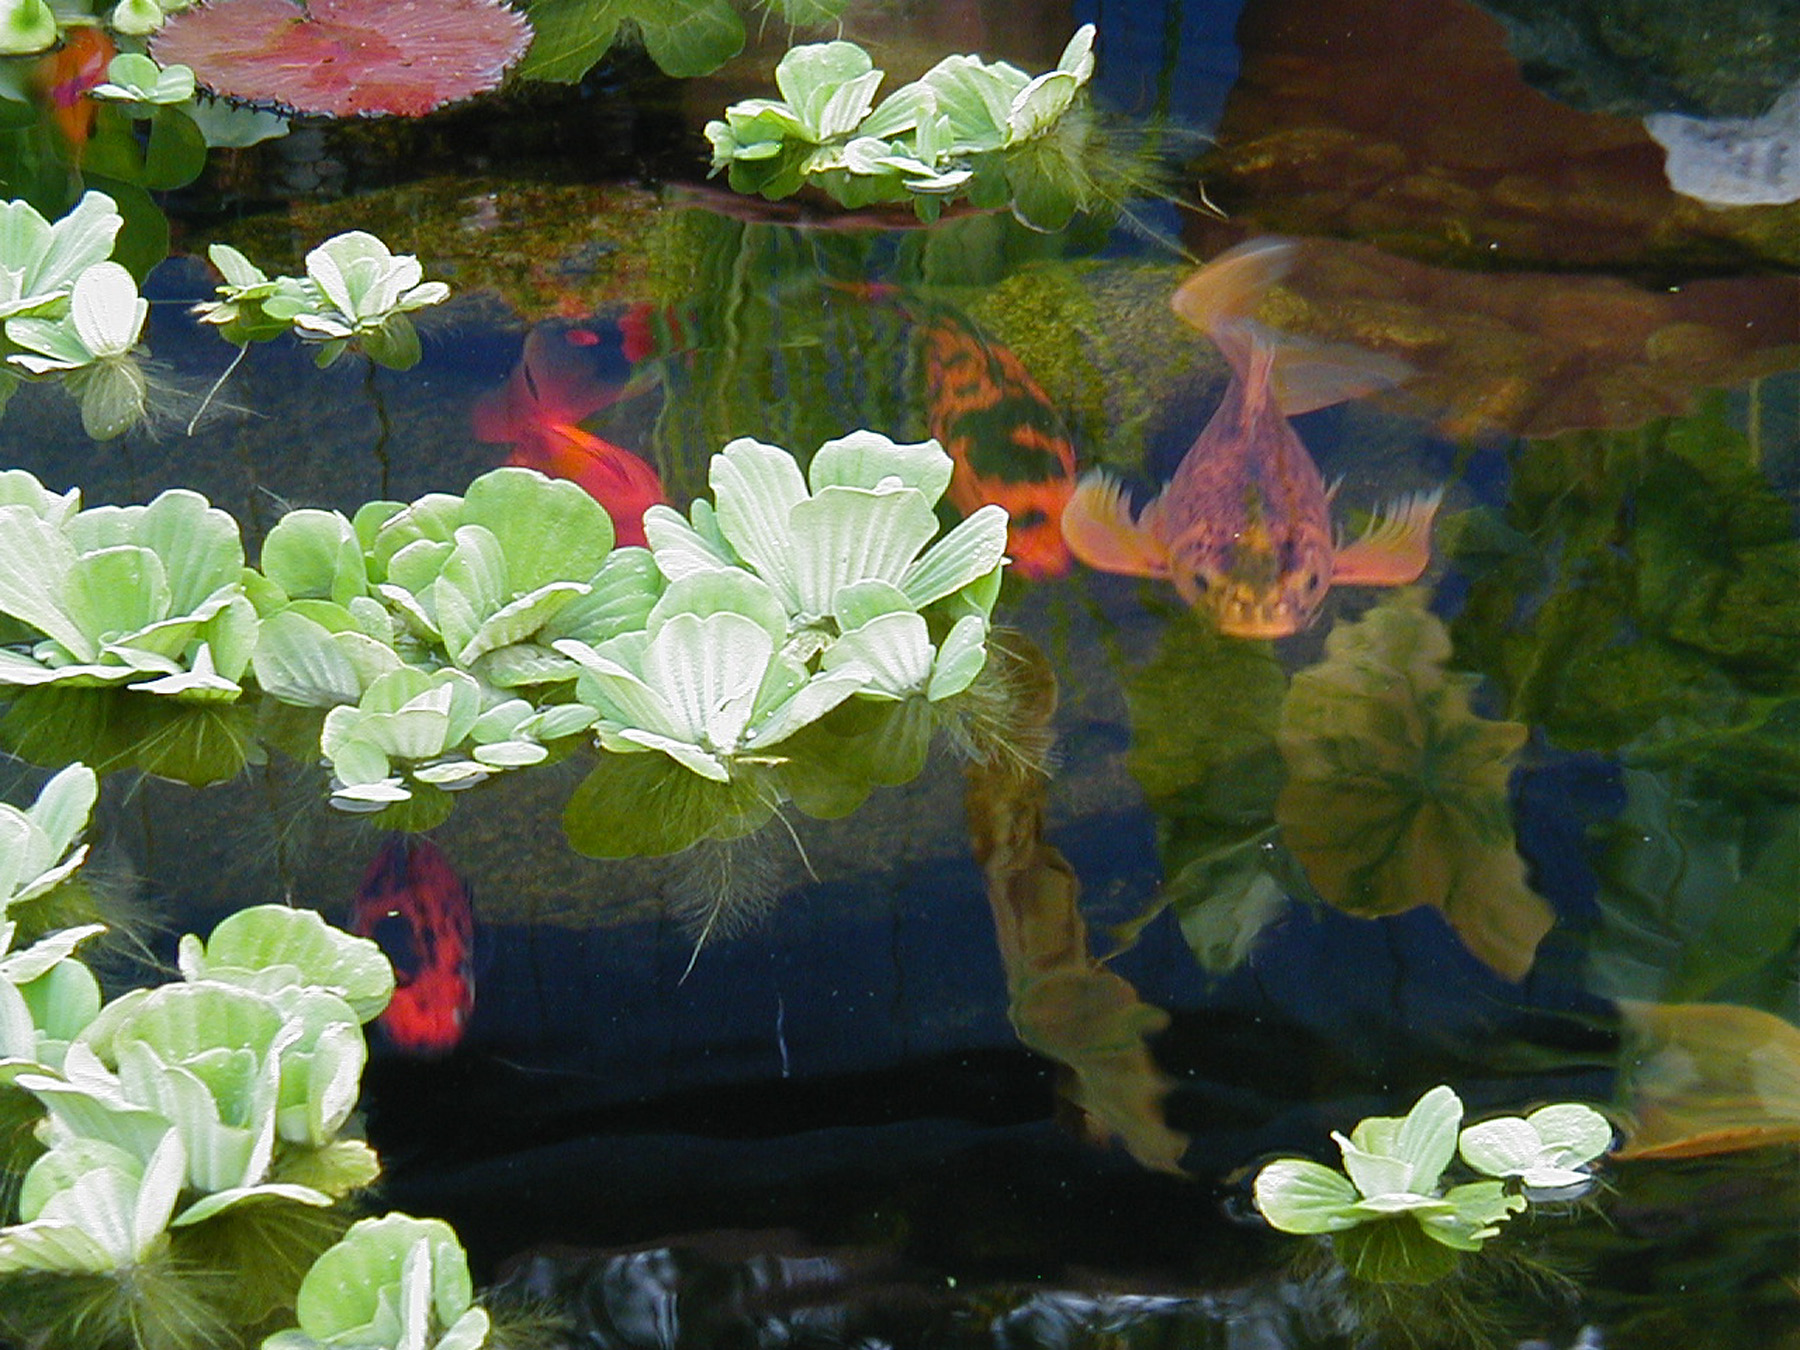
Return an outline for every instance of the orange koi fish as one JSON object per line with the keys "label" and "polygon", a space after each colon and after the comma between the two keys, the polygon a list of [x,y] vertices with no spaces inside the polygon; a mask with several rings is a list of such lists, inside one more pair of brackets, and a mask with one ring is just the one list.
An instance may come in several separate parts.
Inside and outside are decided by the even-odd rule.
{"label": "orange koi fish", "polygon": [[1188,604],[1208,609],[1224,634],[1268,639],[1295,634],[1314,620],[1331,585],[1399,586],[1417,580],[1429,562],[1430,530],[1442,490],[1403,497],[1382,509],[1357,541],[1340,546],[1330,521],[1330,491],[1287,418],[1394,385],[1409,373],[1403,362],[1351,347],[1307,345],[1272,332],[1249,318],[1259,300],[1292,264],[1294,244],[1265,238],[1240,245],[1215,259],[1181,287],[1171,301],[1177,313],[1212,338],[1233,371],[1222,401],[1160,495],[1134,516],[1122,485],[1100,471],[1082,477],[1060,518],[1062,534],[1073,554],[1090,567],[1114,573],[1170,579]]}
{"label": "orange koi fish", "polygon": [[603,339],[591,329],[540,323],[527,334],[521,359],[506,385],[478,399],[473,414],[473,432],[479,440],[513,446],[508,462],[578,483],[607,509],[620,545],[644,545],[642,515],[649,506],[667,501],[657,470],[634,453],[584,429],[579,422],[645,387],[643,380],[608,382],[599,376],[591,349]]}
{"label": "orange koi fish", "polygon": [[934,308],[920,335],[925,360],[929,432],[951,456],[955,465],[947,497],[964,516],[991,502],[1009,511],[1008,552],[1014,570],[1035,580],[1063,574],[1071,557],[1058,525],[1076,486],[1076,455],[1066,426],[1045,392],[1008,347],[984,339],[966,320],[948,309]]}
{"label": "orange koi fish", "polygon": [[387,841],[368,868],[352,906],[351,931],[378,941],[395,967],[397,989],[377,1022],[391,1045],[407,1054],[430,1058],[448,1054],[460,1042],[474,1005],[473,918],[469,890],[439,849],[421,836],[397,835]]}
{"label": "orange koi fish", "polygon": [[96,113],[95,103],[85,97],[87,91],[104,82],[108,66],[117,49],[103,29],[91,25],[71,28],[61,47],[38,61],[35,81],[48,103],[51,117],[69,145],[77,151],[84,147],[92,131]]}

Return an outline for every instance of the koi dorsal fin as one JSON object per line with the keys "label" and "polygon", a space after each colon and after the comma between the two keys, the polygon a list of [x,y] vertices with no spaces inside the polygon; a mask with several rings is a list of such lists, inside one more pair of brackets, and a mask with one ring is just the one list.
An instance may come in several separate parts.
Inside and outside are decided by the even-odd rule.
{"label": "koi dorsal fin", "polygon": [[1168,550],[1156,526],[1160,516],[1161,497],[1151,503],[1134,519],[1123,485],[1098,469],[1081,477],[1061,516],[1062,535],[1073,555],[1089,567],[1118,574],[1159,578],[1169,577]]}
{"label": "koi dorsal fin", "polygon": [[1374,586],[1405,586],[1417,580],[1429,563],[1432,523],[1443,496],[1442,488],[1397,499],[1378,510],[1360,537],[1353,543],[1340,549],[1335,553],[1332,583]]}

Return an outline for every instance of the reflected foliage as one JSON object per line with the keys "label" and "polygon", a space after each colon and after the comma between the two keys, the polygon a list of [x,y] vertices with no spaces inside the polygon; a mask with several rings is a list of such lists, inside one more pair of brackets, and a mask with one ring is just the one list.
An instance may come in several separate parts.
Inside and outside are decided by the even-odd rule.
{"label": "reflected foliage", "polygon": [[1360,915],[1394,914],[1423,905],[1439,908],[1473,954],[1507,978],[1522,979],[1554,917],[1548,905],[1528,887],[1514,844],[1507,785],[1512,759],[1526,737],[1525,726],[1480,718],[1469,703],[1477,677],[1449,672],[1450,636],[1416,592],[1402,592],[1373,609],[1359,623],[1340,623],[1326,639],[1327,660],[1296,675],[1283,708],[1279,740],[1289,776],[1275,807],[1286,840],[1326,902]]}
{"label": "reflected foliage", "polygon": [[1794,538],[1792,507],[1774,490],[1758,461],[1761,400],[1752,394],[1711,393],[1692,416],[1662,420],[1632,432],[1580,432],[1522,443],[1512,458],[1512,488],[1505,512],[1466,517],[1457,555],[1476,577],[1455,629],[1458,656],[1499,680],[1509,716],[1542,728],[1553,743],[1569,749],[1618,750],[1653,760],[1663,748],[1684,759],[1702,758],[1710,776],[1794,791],[1779,771],[1792,754],[1792,713],[1783,705],[1800,694],[1800,542]]}
{"label": "reflected foliage", "polygon": [[[1161,1104],[1171,1085],[1150,1054],[1148,1039],[1168,1025],[1167,1014],[1141,1001],[1132,985],[1090,954],[1086,924],[1079,909],[1080,883],[1067,859],[1043,837],[1048,777],[993,759],[969,768],[966,801],[973,852],[983,871],[1008,984],[1009,1016],[1023,1043],[1060,1064],[1059,1091],[1079,1115],[1085,1132],[1098,1139],[1117,1138],[1130,1155],[1148,1167],[1177,1173],[1188,1139],[1165,1122]],[[1025,721],[1047,727],[1056,703],[1055,676],[1040,653],[1016,639],[1006,655],[1024,695],[1021,710]]]}
{"label": "reflected foliage", "polygon": [[1590,984],[1610,997],[1683,1003],[1724,999],[1800,1015],[1800,968],[1794,963],[1800,942],[1800,909],[1793,885],[1800,873],[1800,806],[1779,802],[1739,805],[1693,790],[1688,776],[1628,768],[1624,777],[1627,804],[1617,820],[1600,832],[1596,870],[1600,878],[1598,926],[1588,936]]}
{"label": "reflected foliage", "polygon": [[1287,907],[1286,893],[1311,896],[1303,872],[1280,845],[1273,810],[1285,774],[1275,735],[1288,682],[1270,644],[1224,638],[1211,624],[1172,606],[1155,657],[1126,673],[1126,691],[1134,733],[1127,765],[1157,814],[1159,845],[1166,881],[1154,908],[1130,928],[1134,933],[1165,907],[1173,909],[1188,943],[1205,969],[1216,972],[1233,968],[1246,957],[1261,927]]}

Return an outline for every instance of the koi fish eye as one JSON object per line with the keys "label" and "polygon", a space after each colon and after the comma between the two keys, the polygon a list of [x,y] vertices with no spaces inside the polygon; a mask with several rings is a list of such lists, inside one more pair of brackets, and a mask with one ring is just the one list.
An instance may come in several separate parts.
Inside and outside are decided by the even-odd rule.
{"label": "koi fish eye", "polygon": [[1014,515],[1012,519],[1013,528],[1023,531],[1038,528],[1048,523],[1049,518],[1046,512],[1040,508],[1034,507]]}

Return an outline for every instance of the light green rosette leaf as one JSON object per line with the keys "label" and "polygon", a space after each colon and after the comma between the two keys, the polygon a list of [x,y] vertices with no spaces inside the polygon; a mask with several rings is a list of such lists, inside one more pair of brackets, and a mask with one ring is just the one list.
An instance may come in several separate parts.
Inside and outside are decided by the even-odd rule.
{"label": "light green rosette leaf", "polygon": [[393,968],[374,941],[337,929],[312,910],[264,904],[241,910],[220,921],[204,944],[194,934],[183,937],[177,962],[184,978],[190,982],[208,980],[245,985],[266,994],[283,987],[312,987],[330,991],[346,1001],[360,1024],[370,1022],[386,1007],[394,988]]}
{"label": "light green rosette leaf", "polygon": [[9,906],[42,897],[76,872],[87,856],[87,845],[79,843],[98,796],[98,778],[92,769],[80,763],[68,765],[44,784],[32,806],[24,810],[0,802],[0,920]]}
{"label": "light green rosette leaf", "polygon": [[255,613],[242,593],[243,559],[236,523],[196,493],[178,489],[161,494],[147,506],[102,506],[58,518],[33,504],[0,505],[0,611],[45,636],[27,648],[0,649],[0,684],[130,684],[145,692],[188,700],[232,700],[254,643]]}
{"label": "light green rosette leaf", "polygon": [[1548,1105],[1526,1117],[1503,1117],[1481,1122],[1462,1131],[1459,1140],[1460,1155],[1469,1166],[1490,1177],[1517,1179],[1530,1190],[1557,1190],[1590,1185],[1593,1177],[1586,1167],[1612,1148],[1613,1128],[1602,1114],[1577,1102]]}
{"label": "light green rosette leaf", "polygon": [[276,1333],[263,1340],[263,1350],[323,1350],[327,1347],[357,1347],[368,1350],[474,1350],[487,1339],[488,1315],[475,1305],[466,1257],[452,1230],[441,1221],[396,1214],[358,1221],[341,1241],[320,1256],[301,1284],[295,1310],[298,1328]]}

